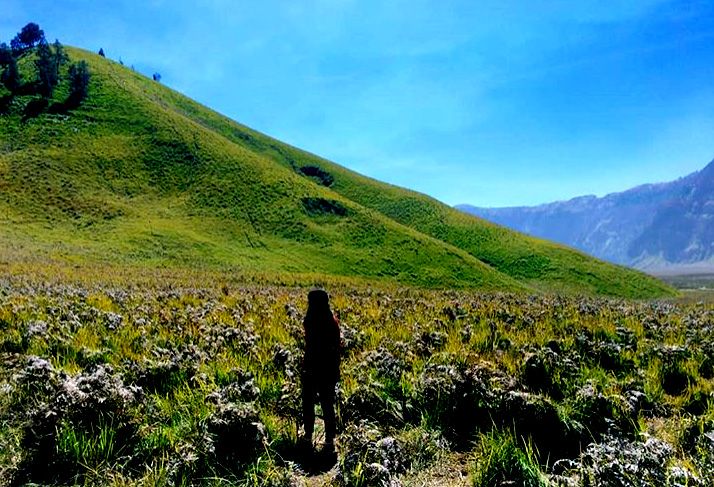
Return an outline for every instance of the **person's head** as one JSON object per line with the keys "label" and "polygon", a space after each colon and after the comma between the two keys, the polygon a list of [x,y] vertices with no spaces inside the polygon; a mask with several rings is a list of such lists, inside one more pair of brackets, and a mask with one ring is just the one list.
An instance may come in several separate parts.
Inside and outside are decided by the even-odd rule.
{"label": "person's head", "polygon": [[329,297],[326,291],[322,289],[316,288],[308,292],[308,308],[307,313],[308,315],[317,316],[325,314],[331,314],[329,303]]}
{"label": "person's head", "polygon": [[310,290],[308,294],[308,304],[311,306],[322,306],[329,305],[329,298],[327,292],[324,290],[319,288],[315,288]]}

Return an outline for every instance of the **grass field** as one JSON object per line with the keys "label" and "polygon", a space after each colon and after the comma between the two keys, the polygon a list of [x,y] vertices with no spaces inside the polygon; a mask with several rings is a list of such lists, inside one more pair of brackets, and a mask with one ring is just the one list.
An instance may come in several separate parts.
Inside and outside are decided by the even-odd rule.
{"label": "grass field", "polygon": [[341,318],[345,349],[338,399],[341,426],[336,467],[298,448],[299,374],[306,287],[247,284],[226,275],[150,270],[144,272],[48,268],[45,273],[14,267],[0,279],[0,454],[0,477],[2,484],[99,485],[385,485],[396,480],[405,485],[498,485],[502,479],[528,485],[711,485],[714,462],[714,348],[714,306],[532,295],[493,294],[370,286],[355,282],[328,282],[334,310]]}
{"label": "grass field", "polygon": [[679,289],[710,291],[714,291],[714,274],[683,274],[681,275],[676,275],[662,276],[661,279],[673,286]]}
{"label": "grass field", "polygon": [[710,274],[688,274],[659,276],[663,281],[679,290],[679,295],[674,300],[681,303],[714,303],[714,275]]}

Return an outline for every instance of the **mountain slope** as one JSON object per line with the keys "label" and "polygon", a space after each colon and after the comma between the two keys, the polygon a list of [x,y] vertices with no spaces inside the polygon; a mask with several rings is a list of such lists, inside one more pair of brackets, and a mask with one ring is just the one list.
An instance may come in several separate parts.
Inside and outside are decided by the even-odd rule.
{"label": "mountain slope", "polygon": [[[428,197],[374,181],[258,133],[236,123],[167,88],[113,62],[81,50],[69,49],[70,57],[88,61],[92,74],[89,98],[77,109],[68,113],[50,108],[37,115],[30,109],[35,102],[28,96],[13,98],[0,119],[0,242],[5,254],[15,259],[36,256],[85,261],[109,261],[129,264],[234,267],[247,271],[282,273],[315,273],[382,279],[427,286],[464,286],[506,290],[542,289],[600,293],[627,296],[656,296],[671,292],[665,285],[644,275],[596,261],[574,251],[512,232],[464,215]],[[62,85],[55,96],[59,101],[67,92]],[[32,59],[20,61],[26,70]]]}
{"label": "mountain slope", "polygon": [[636,262],[645,263],[654,257],[660,262],[671,264],[698,264],[709,263],[714,269],[714,161],[702,170],[686,178],[679,195],[666,201],[656,209],[651,222],[629,247],[629,255]]}
{"label": "mountain slope", "polygon": [[573,246],[600,258],[621,264],[653,269],[669,266],[700,264],[714,261],[714,227],[711,223],[714,213],[714,161],[702,170],[669,183],[643,185],[620,193],[613,193],[601,198],[588,196],[532,207],[492,208],[478,208],[461,204],[457,208],[513,229]]}

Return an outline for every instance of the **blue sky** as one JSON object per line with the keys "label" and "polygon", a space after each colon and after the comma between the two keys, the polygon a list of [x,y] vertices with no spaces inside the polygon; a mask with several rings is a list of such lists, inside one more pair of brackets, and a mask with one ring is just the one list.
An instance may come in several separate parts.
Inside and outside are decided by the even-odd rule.
{"label": "blue sky", "polygon": [[427,193],[449,204],[468,203],[483,206],[534,204],[586,194],[604,194],[642,183],[672,180],[698,169],[714,158],[714,1],[673,2],[653,0],[601,1],[487,0],[473,1],[380,0],[140,1],[0,0],[0,39],[9,40],[28,20],[39,23],[50,39],[94,50],[102,46],[109,56],[146,73],[161,72],[165,84],[245,124],[375,178]]}

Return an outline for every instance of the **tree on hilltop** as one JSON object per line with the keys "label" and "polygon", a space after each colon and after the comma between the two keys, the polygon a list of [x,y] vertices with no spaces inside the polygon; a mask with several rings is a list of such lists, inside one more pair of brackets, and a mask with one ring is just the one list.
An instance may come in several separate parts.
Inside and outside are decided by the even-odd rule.
{"label": "tree on hilltop", "polygon": [[30,22],[24,26],[18,34],[11,41],[11,47],[13,52],[20,53],[37,45],[44,39],[44,33],[37,23]]}
{"label": "tree on hilltop", "polygon": [[104,48],[100,48],[98,52],[98,55],[102,57],[105,57],[105,53],[103,49]]}

